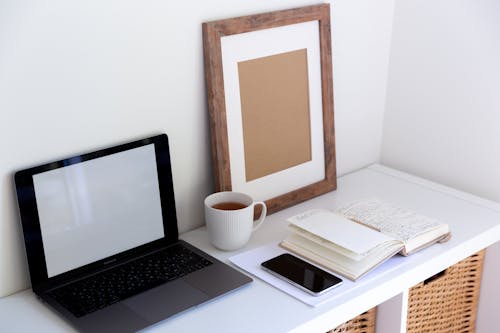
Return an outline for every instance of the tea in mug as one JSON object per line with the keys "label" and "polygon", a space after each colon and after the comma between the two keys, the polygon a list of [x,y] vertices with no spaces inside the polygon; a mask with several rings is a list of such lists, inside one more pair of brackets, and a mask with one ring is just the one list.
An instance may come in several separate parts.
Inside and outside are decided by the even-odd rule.
{"label": "tea in mug", "polygon": [[222,210],[235,210],[242,209],[247,207],[248,206],[239,202],[222,202],[213,205],[212,208]]}

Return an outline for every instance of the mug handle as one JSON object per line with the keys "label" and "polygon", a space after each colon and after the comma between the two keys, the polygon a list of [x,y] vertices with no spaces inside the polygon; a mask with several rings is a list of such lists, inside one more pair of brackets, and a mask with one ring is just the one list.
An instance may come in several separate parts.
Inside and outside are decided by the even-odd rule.
{"label": "mug handle", "polygon": [[255,221],[254,222],[252,230],[253,231],[257,230],[262,224],[267,214],[267,208],[265,203],[260,201],[254,203],[254,206],[259,205],[263,206],[262,207],[261,213],[259,218]]}

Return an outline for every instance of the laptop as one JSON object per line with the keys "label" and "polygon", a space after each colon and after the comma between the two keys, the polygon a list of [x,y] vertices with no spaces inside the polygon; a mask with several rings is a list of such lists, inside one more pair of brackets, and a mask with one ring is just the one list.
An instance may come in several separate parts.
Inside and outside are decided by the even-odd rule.
{"label": "laptop", "polygon": [[65,159],[16,172],[15,181],[32,287],[35,294],[82,332],[134,332],[250,283],[252,279],[184,241],[178,239],[178,232],[167,134],[152,137]]}

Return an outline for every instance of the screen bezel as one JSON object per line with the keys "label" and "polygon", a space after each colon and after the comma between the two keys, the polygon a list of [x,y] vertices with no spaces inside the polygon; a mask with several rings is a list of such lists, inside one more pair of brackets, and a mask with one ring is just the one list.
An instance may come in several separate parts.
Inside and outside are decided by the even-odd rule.
{"label": "screen bezel", "polygon": [[[175,243],[178,239],[177,219],[176,214],[168,139],[166,134],[159,135],[123,144],[33,167],[16,172],[14,176],[18,201],[19,210],[24,237],[32,287],[34,292],[42,293],[76,278],[88,275],[126,261],[133,257],[139,256]],[[69,271],[49,278],[48,276],[45,256],[33,180],[33,175],[56,169],[148,145],[154,144],[159,187],[164,233],[164,237]]]}

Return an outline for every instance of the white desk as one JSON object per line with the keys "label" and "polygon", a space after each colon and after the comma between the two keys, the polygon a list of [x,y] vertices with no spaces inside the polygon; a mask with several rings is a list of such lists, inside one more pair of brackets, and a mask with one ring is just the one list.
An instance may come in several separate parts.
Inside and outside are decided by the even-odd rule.
{"label": "white desk", "polygon": [[[449,242],[436,245],[406,258],[396,256],[389,260],[397,260],[396,265],[389,270],[379,269],[376,273],[367,275],[336,300],[315,308],[306,305],[258,279],[242,289],[164,321],[144,331],[151,332],[325,332],[374,306],[382,303],[395,296],[404,295],[410,287],[430,276],[439,272],[468,256],[500,240],[500,204],[489,201],[378,165],[374,165],[339,178],[337,190],[327,194],[269,216],[264,224],[253,236],[245,248],[234,252],[223,252],[217,250],[209,244],[205,227],[181,235],[183,239],[227,262],[227,258],[235,254],[282,239],[287,234],[285,218],[311,208],[327,208],[334,209],[347,202],[374,196],[446,222],[450,225],[453,235]],[[49,309],[37,301],[30,289],[0,300],[0,331],[25,332],[62,332],[71,331],[70,327]],[[385,332],[397,332],[405,318],[405,309],[395,307],[393,315],[384,317]]]}

